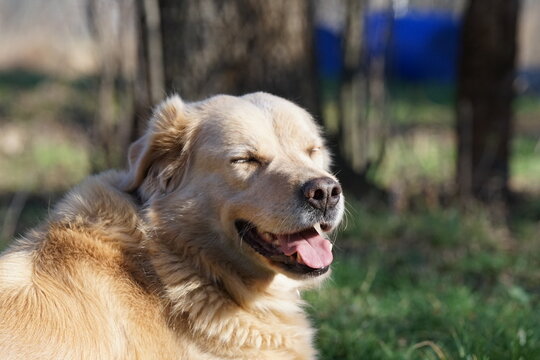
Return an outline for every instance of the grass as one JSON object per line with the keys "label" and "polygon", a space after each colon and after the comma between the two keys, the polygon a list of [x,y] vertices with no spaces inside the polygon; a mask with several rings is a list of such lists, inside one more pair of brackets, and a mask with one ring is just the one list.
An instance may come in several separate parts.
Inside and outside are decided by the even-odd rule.
{"label": "grass", "polygon": [[86,148],[72,141],[62,140],[52,140],[45,138],[34,142],[25,147],[23,151],[13,156],[0,157],[0,173],[11,175],[0,177],[0,186],[3,190],[12,192],[22,190],[39,192],[45,190],[49,192],[63,190],[79,182],[89,173],[89,155]]}
{"label": "grass", "polygon": [[413,284],[407,276],[397,276],[389,274],[379,265],[371,264],[367,269],[355,260],[343,259],[335,267],[335,277],[339,278],[346,274],[354,273],[346,281],[337,280],[320,294],[311,293],[306,297],[312,305],[312,313],[319,330],[318,345],[324,359],[520,359],[540,359],[540,315],[535,309],[537,303],[519,287],[498,287],[489,294],[478,293],[463,285],[457,284],[450,278],[440,277],[436,280],[423,279]]}
{"label": "grass", "polygon": [[[429,187],[448,188],[452,186],[455,163],[455,138],[451,130],[443,128],[436,129],[419,127],[393,136],[389,139],[386,147],[384,159],[374,177],[376,183],[385,188],[395,189],[399,187],[406,187],[409,194],[414,194]],[[511,146],[512,155],[510,159],[510,186],[514,191],[540,192],[540,135],[519,133],[514,136]]]}
{"label": "grass", "polygon": [[399,186],[405,186],[411,190],[415,187],[423,187],[427,183],[439,186],[446,185],[452,177],[455,160],[454,139],[451,133],[447,130],[420,130],[410,131],[400,135],[393,136],[387,144],[385,156],[382,163],[375,176],[375,181],[385,188],[391,188]]}
{"label": "grass", "polygon": [[453,122],[453,115],[452,108],[454,88],[450,85],[442,85],[430,84],[426,85],[414,84],[406,84],[397,82],[389,86],[389,95],[391,98],[391,107],[389,112],[389,116],[394,127],[411,127],[426,126],[438,128],[452,126]]}
{"label": "grass", "polygon": [[512,175],[512,185],[517,188],[532,191],[536,191],[540,190],[540,182],[536,180],[540,178],[540,136],[520,136],[515,138],[512,144],[513,157],[510,170]]}
{"label": "grass", "polygon": [[495,224],[486,211],[476,209],[463,213],[456,209],[422,210],[399,215],[383,209],[374,211],[356,203],[353,208],[351,223],[336,244],[338,257],[334,266],[332,280],[321,289],[306,294],[310,312],[319,330],[317,344],[324,359],[540,359],[540,299],[539,295],[540,273],[529,270],[539,268],[540,263],[536,258],[540,245],[534,236],[515,239],[505,231],[506,227]]}

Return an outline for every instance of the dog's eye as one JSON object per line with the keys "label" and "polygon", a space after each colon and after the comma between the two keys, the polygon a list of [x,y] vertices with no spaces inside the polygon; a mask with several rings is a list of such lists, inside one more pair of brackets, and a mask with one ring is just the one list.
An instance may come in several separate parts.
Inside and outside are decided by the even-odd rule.
{"label": "dog's eye", "polygon": [[234,164],[249,164],[260,165],[261,163],[262,162],[258,159],[254,157],[243,157],[241,158],[235,158],[231,160],[231,163]]}
{"label": "dog's eye", "polygon": [[321,148],[319,146],[315,146],[317,147],[310,148],[308,152],[310,156],[312,156],[320,152]]}

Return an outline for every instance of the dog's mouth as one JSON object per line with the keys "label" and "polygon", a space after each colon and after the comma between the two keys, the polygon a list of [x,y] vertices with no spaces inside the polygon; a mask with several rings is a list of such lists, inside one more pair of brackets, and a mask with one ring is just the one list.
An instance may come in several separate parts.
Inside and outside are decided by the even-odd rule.
{"label": "dog's mouth", "polygon": [[278,266],[289,272],[306,275],[317,276],[321,275],[327,272],[333,259],[331,242],[324,235],[324,231],[329,229],[330,226],[323,224],[317,224],[310,228],[295,233],[287,234],[275,234],[268,232],[259,231],[256,226],[249,222],[243,220],[239,220],[234,223],[241,239],[251,246],[254,250],[266,258],[273,264]]}

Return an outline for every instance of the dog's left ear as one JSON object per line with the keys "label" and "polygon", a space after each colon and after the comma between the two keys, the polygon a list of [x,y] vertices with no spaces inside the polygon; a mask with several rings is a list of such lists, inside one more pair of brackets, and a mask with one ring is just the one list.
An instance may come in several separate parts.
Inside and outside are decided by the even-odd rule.
{"label": "dog's left ear", "polygon": [[163,191],[171,186],[171,181],[181,177],[187,158],[187,150],[190,140],[190,124],[185,113],[185,105],[178,95],[170,97],[157,107],[150,121],[149,127],[144,135],[130,146],[128,154],[129,169],[120,186],[124,191],[131,192],[138,188],[148,177],[152,177],[151,182],[154,186],[159,186]]}

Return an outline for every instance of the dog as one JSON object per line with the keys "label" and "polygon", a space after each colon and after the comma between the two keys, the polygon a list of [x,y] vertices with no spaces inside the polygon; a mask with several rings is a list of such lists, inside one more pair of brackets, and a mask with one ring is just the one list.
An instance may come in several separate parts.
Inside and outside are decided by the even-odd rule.
{"label": "dog", "polygon": [[186,360],[243,359],[315,359],[314,332],[304,311],[299,291],[319,285],[328,275],[333,256],[328,234],[337,227],[343,215],[344,199],[338,180],[329,172],[330,156],[315,122],[305,110],[282,98],[265,93],[254,93],[239,97],[218,95],[203,101],[188,103],[176,95],[170,97],[155,109],[146,133],[129,147],[127,171],[112,170],[90,177],[64,197],[50,213],[46,222],[13,243],[0,258],[0,358],[5,359],[182,359]]}

